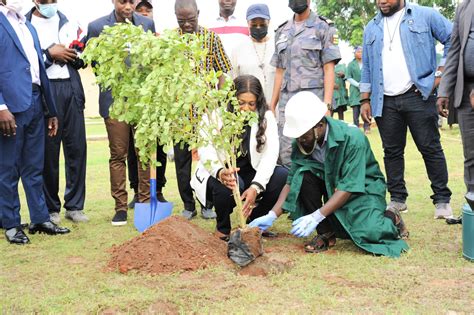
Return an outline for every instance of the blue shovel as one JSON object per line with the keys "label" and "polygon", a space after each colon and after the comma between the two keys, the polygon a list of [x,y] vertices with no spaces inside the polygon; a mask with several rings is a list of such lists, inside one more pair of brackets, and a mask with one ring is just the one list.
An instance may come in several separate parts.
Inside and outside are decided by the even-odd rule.
{"label": "blue shovel", "polygon": [[[150,227],[170,216],[172,212],[173,204],[169,202],[162,203],[157,200],[156,185],[156,168],[152,166],[150,168],[150,203],[136,203],[134,210],[134,224],[139,232],[143,232]],[[156,159],[155,154],[151,159]]]}

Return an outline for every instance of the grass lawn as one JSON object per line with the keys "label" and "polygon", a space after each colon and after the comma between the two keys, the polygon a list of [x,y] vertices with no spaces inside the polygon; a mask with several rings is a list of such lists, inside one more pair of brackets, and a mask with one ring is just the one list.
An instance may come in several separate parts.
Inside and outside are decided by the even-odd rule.
{"label": "grass lawn", "polygon": [[[104,268],[109,258],[108,250],[115,244],[119,244],[137,235],[131,220],[126,227],[112,227],[110,223],[114,204],[109,192],[108,148],[106,140],[88,142],[87,198],[86,211],[91,220],[88,224],[74,225],[63,219],[62,223],[73,230],[69,235],[56,237],[33,235],[29,246],[13,246],[4,241],[0,242],[0,314],[17,313],[244,313],[398,313],[445,313],[449,311],[474,313],[474,264],[462,259],[461,225],[449,226],[442,221],[434,221],[430,186],[421,157],[410,138],[406,154],[406,180],[410,195],[408,200],[409,212],[404,217],[410,231],[410,251],[398,259],[371,256],[356,248],[351,242],[339,240],[335,248],[325,253],[316,255],[303,253],[302,240],[287,236],[265,242],[265,246],[293,261],[293,268],[287,272],[266,277],[239,276],[233,271],[220,267],[189,273],[155,276],[105,272]],[[442,140],[448,162],[455,215],[459,214],[465,188],[463,182],[463,158],[459,129],[442,131]],[[164,195],[175,204],[174,213],[178,214],[182,208],[176,185],[174,165],[170,164],[167,171],[168,183]],[[369,137],[378,160],[382,163],[382,153],[379,135],[375,129]],[[272,230],[282,233],[289,232],[290,222],[282,216]],[[197,217],[192,221],[212,233],[216,224]],[[103,126],[99,124],[88,125],[89,135],[105,135]],[[22,193],[22,220],[28,222],[27,206]]]}

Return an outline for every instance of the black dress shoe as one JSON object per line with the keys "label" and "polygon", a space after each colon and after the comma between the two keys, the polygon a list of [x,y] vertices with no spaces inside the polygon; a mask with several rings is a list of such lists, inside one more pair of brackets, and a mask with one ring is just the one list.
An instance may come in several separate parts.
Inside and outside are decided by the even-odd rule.
{"label": "black dress shoe", "polygon": [[22,227],[17,227],[9,229],[5,230],[5,234],[7,241],[11,244],[17,244],[19,245],[28,244],[30,241],[21,228]]}
{"label": "black dress shoe", "polygon": [[50,221],[38,224],[30,224],[29,228],[29,232],[30,234],[34,234],[38,232],[40,233],[44,233],[49,235],[66,234],[70,232],[70,230],[66,228],[60,227]]}

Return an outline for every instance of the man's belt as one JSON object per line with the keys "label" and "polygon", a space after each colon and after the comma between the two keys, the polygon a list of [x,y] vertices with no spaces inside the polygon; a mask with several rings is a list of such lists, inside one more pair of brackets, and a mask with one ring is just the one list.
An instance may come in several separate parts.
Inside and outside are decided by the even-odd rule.
{"label": "man's belt", "polygon": [[36,84],[32,84],[32,91],[35,92],[40,92],[41,90],[41,89],[40,85]]}

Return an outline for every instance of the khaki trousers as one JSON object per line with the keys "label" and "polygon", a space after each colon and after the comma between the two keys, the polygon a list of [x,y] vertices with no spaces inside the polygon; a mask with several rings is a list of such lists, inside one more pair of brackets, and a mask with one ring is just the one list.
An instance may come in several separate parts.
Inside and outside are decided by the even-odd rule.
{"label": "khaki trousers", "polygon": [[[128,197],[126,186],[126,162],[128,153],[129,139],[131,129],[133,133],[133,126],[132,126],[124,122],[109,118],[105,118],[105,123],[107,131],[109,143],[110,155],[109,164],[110,176],[111,194],[115,201],[115,211],[127,211]],[[144,170],[140,162],[138,164],[138,176],[139,180],[138,195],[138,202],[143,203],[149,202],[150,198],[149,170],[149,166]]]}

